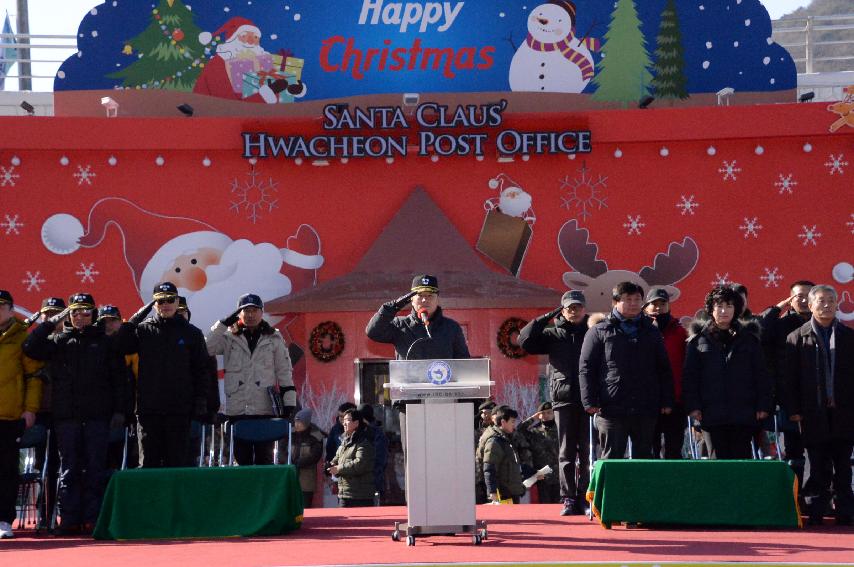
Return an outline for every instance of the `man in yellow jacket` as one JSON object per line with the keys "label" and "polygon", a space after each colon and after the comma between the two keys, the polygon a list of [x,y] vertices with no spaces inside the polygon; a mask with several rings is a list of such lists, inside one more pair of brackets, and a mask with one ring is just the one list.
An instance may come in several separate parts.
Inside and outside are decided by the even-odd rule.
{"label": "man in yellow jacket", "polygon": [[27,337],[27,324],[14,317],[12,296],[7,290],[0,290],[0,539],[13,537],[12,524],[16,516],[15,507],[18,489],[18,464],[19,440],[24,430],[34,425],[42,393],[42,381],[34,375],[41,365],[23,354],[21,345]]}

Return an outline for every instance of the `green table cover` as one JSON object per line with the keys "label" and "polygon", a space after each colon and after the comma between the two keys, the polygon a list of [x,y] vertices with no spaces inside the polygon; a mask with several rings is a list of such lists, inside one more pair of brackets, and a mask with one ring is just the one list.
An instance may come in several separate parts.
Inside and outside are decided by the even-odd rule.
{"label": "green table cover", "polygon": [[284,534],[300,527],[303,517],[303,499],[295,467],[288,465],[208,468],[168,468],[119,471],[112,476],[108,485],[94,534],[95,539],[120,539],[196,538]]}
{"label": "green table cover", "polygon": [[707,460],[601,460],[596,463],[587,494],[594,513],[604,527],[610,528],[612,523],[629,522],[652,524],[723,525],[730,526],[801,527],[800,513],[798,508],[796,478],[789,466],[779,461]]}

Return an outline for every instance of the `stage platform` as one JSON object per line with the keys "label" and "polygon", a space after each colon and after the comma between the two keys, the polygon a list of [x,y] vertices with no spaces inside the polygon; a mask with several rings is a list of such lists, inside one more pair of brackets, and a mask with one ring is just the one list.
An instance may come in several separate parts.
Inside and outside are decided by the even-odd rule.
{"label": "stage platform", "polygon": [[615,527],[609,530],[583,516],[559,517],[560,505],[478,506],[477,518],[488,522],[488,539],[479,546],[473,545],[471,536],[434,536],[418,540],[414,548],[391,540],[394,521],[406,522],[405,507],[306,510],[303,528],[284,536],[211,540],[171,540],[120,542],[102,542],[84,538],[58,538],[19,530],[14,540],[0,540],[0,557],[3,565],[85,567],[108,565],[159,567],[221,567],[308,565],[521,564],[600,563],[635,564],[733,562],[756,564],[854,564],[854,528],[834,526],[829,518],[825,526],[800,529],[750,530]]}

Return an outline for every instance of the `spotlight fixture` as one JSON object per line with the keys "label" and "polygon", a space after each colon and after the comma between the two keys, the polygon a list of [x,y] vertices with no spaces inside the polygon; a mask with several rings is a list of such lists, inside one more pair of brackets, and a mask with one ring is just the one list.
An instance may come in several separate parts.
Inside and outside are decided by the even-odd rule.
{"label": "spotlight fixture", "polygon": [[192,117],[194,114],[194,110],[192,106],[186,103],[182,103],[182,104],[177,106],[177,108],[181,113],[187,117]]}
{"label": "spotlight fixture", "polygon": [[110,97],[101,97],[101,104],[105,109],[107,117],[117,117],[118,113],[119,104],[115,100]]}
{"label": "spotlight fixture", "polygon": [[28,115],[33,116],[35,113],[35,108],[31,104],[26,101],[22,101],[19,106],[25,111],[26,111]]}
{"label": "spotlight fixture", "polygon": [[640,100],[638,104],[638,108],[641,109],[645,109],[649,107],[651,103],[655,100],[655,97],[651,96],[652,95],[647,95]]}
{"label": "spotlight fixture", "polygon": [[798,101],[802,103],[812,101],[815,97],[815,93],[814,91],[810,91],[804,93],[799,96]]}
{"label": "spotlight fixture", "polygon": [[402,102],[405,107],[413,107],[418,105],[421,96],[417,93],[404,93],[402,96]]}

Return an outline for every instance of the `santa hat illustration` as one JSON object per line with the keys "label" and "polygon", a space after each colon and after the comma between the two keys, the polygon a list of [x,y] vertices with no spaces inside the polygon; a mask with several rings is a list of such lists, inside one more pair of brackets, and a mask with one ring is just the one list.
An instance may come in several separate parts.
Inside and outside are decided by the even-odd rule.
{"label": "santa hat illustration", "polygon": [[262,36],[260,29],[249,19],[239,16],[235,16],[229,20],[218,29],[212,33],[207,31],[199,33],[199,42],[203,45],[209,44],[215,36],[223,36],[225,42],[230,41],[240,33],[247,31],[253,32],[260,37]]}
{"label": "santa hat illustration", "polygon": [[[63,213],[53,215],[43,223],[41,233],[42,241],[46,248],[55,254],[64,255],[72,254],[81,248],[95,248],[105,239],[108,227],[114,226],[122,237],[124,259],[132,273],[134,282],[141,297],[146,296],[178,258],[189,251],[205,247],[223,251],[232,243],[232,239],[207,223],[191,218],[166,215],[147,210],[124,198],[108,197],[99,200],[91,207],[85,228],[77,218],[69,214]],[[320,243],[312,229],[308,243],[288,240],[286,248],[280,250],[284,263],[300,269],[314,270],[322,265],[324,259],[320,254]]]}

